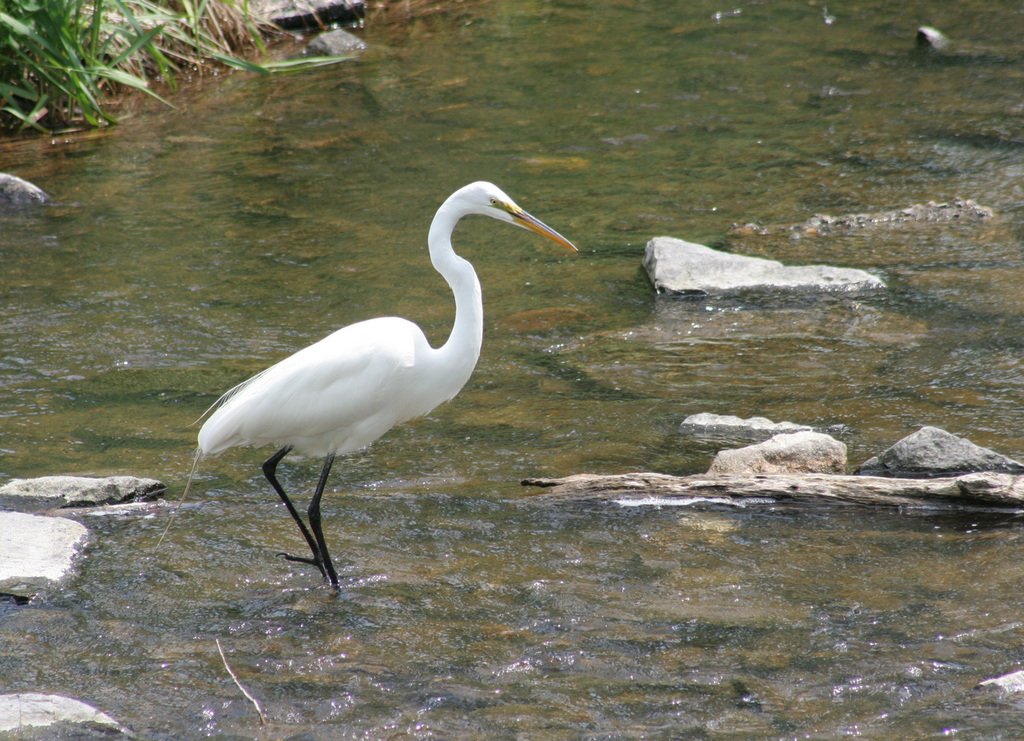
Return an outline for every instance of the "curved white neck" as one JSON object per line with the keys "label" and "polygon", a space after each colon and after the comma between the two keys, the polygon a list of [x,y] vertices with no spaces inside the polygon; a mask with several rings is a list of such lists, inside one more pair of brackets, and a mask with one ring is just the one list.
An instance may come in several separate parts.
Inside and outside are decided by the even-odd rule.
{"label": "curved white neck", "polygon": [[477,274],[470,263],[456,254],[451,243],[450,236],[459,220],[469,213],[453,203],[450,197],[439,209],[431,224],[428,237],[429,250],[432,265],[446,280],[453,292],[456,306],[455,320],[448,341],[437,351],[445,356],[448,362],[457,366],[467,365],[466,376],[471,372],[479,357],[482,344],[483,330],[483,309],[481,288]]}

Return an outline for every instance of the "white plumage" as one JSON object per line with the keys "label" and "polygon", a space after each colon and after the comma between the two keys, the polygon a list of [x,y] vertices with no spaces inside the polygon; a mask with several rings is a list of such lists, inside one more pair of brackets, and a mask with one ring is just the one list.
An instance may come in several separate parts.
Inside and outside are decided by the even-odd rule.
{"label": "white plumage", "polygon": [[[339,584],[320,525],[320,499],[335,456],[364,448],[394,426],[424,414],[454,397],[468,380],[480,354],[483,329],[481,286],[471,264],[454,253],[450,237],[458,221],[466,215],[479,214],[524,227],[575,250],[569,241],[518,207],[507,195],[490,183],[476,182],[454,192],[437,211],[427,236],[432,265],[450,284],[456,303],[456,317],[447,343],[434,349],[416,324],[398,317],[377,318],[350,325],[299,351],[227,392],[217,403],[198,434],[197,460],[237,446],[280,445],[280,450],[263,464],[263,472],[297,523],[312,552],[312,558],[284,557],[316,566],[333,585]],[[308,529],[275,477],[277,463],[290,452],[326,458],[320,479],[308,509]]]}
{"label": "white plumage", "polygon": [[[467,362],[461,372],[437,377],[433,371],[438,351],[431,347],[419,327],[403,318],[391,317],[373,319],[346,327],[283,360],[227,393],[199,433],[199,447],[204,455],[215,455],[231,447],[246,445],[255,447],[285,443],[302,455],[322,457],[331,453],[344,454],[367,446],[397,424],[422,415],[455,396],[468,379],[473,366]],[[429,383],[435,377],[444,383]]]}

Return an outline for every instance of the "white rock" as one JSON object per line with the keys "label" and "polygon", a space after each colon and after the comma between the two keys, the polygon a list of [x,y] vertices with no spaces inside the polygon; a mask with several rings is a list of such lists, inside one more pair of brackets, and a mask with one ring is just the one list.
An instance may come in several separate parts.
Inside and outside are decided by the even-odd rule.
{"label": "white rock", "polygon": [[758,416],[743,418],[733,415],[723,415],[704,412],[687,416],[681,424],[679,430],[680,434],[695,436],[716,436],[764,440],[776,434],[805,431],[812,431],[811,427],[786,421],[776,423],[769,419]]}
{"label": "white rock", "polygon": [[822,265],[802,266],[786,266],[776,261],[721,252],[702,245],[668,237],[656,237],[647,243],[643,264],[656,290],[693,294],[717,294],[751,290],[798,290],[824,292],[850,292],[881,289],[886,286],[882,280],[863,270]]}
{"label": "white rock", "polygon": [[59,581],[71,568],[75,557],[84,546],[88,536],[88,530],[78,522],[65,518],[7,512],[0,512],[0,585],[18,584],[42,580]]}
{"label": "white rock", "polygon": [[763,442],[742,448],[719,451],[707,474],[755,474],[818,473],[843,474],[846,462],[846,445],[821,432],[800,432],[779,434]]}
{"label": "white rock", "polygon": [[1024,670],[1020,670],[1012,673],[980,682],[978,686],[979,689],[998,689],[1008,693],[1018,693],[1024,691]]}
{"label": "white rock", "polygon": [[39,693],[19,693],[0,695],[0,732],[18,731],[23,728],[53,725],[59,723],[89,723],[112,727],[124,731],[120,724],[108,715],[80,701],[58,695],[51,695]]}

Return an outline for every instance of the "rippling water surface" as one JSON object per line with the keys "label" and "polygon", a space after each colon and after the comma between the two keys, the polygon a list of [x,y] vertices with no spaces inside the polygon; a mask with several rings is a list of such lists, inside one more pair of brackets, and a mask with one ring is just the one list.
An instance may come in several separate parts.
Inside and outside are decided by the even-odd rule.
{"label": "rippling water surface", "polygon": [[[97,705],[146,738],[968,738],[1016,738],[1024,721],[1020,703],[974,690],[978,681],[1019,669],[1024,654],[1023,531],[1016,515],[756,507],[729,510],[539,504],[518,483],[523,476],[639,470],[704,471],[716,447],[677,436],[678,422],[696,411],[841,427],[853,466],[927,423],[1021,459],[1024,412],[1024,187],[1024,12],[1009,3],[874,3],[502,2],[395,31],[366,30],[374,50],[352,64],[265,80],[237,73],[179,94],[177,110],[149,109],[104,134],[3,144],[0,165],[54,194],[54,205],[1,217],[0,479],[58,473],[151,475],[180,496],[195,444],[192,423],[223,390],[343,324],[387,313],[410,317],[441,343],[454,313],[450,295],[426,259],[425,234],[435,207],[459,185],[487,178],[581,247],[579,255],[482,218],[462,223],[455,246],[479,268],[488,318],[482,360],[456,401],[335,466],[324,520],[347,585],[336,595],[308,568],[275,557],[303,544],[258,470],[268,451],[236,450],[203,464],[196,488],[158,549],[170,513],[80,517],[93,534],[73,579],[0,616],[0,691],[60,692]],[[868,269],[888,281],[885,293],[853,298],[676,299],[655,296],[639,267],[646,241],[664,234],[794,264],[827,263]],[[793,239],[783,230],[761,237],[728,231],[733,223],[792,224],[819,213],[871,212],[968,196],[997,212],[988,222],[879,225],[844,234]],[[943,58],[914,52],[914,32],[931,23],[958,41]],[[284,487],[308,493],[319,463],[283,464]],[[266,727],[224,670],[217,639],[243,684],[264,704]]]}

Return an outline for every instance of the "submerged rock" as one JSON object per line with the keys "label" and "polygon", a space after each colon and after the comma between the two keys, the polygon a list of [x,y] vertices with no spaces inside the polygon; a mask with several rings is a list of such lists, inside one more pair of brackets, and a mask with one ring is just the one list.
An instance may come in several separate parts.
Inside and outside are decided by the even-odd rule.
{"label": "submerged rock", "polygon": [[915,39],[916,45],[919,49],[945,52],[951,50],[952,42],[940,30],[927,26],[921,26],[917,31]]}
{"label": "submerged rock", "polygon": [[347,31],[340,29],[335,29],[318,35],[309,42],[306,47],[306,52],[313,56],[341,56],[352,55],[365,50],[368,46],[361,38]]}
{"label": "submerged rock", "polygon": [[[34,727],[45,727],[66,724],[87,724],[103,727],[104,731],[103,737],[109,736],[112,732],[127,733],[126,729],[110,716],[83,702],[59,695],[30,692],[0,695],[0,732],[15,732]],[[77,732],[68,732],[66,736],[61,735],[45,736],[49,738],[80,738]]]}
{"label": "submerged rock", "polygon": [[1006,45],[994,46],[988,41],[980,45],[969,40],[951,39],[941,31],[931,26],[921,26],[916,31],[914,52],[932,59],[958,65],[965,64],[1018,64],[1021,58],[1021,48],[1019,43]]}
{"label": "submerged rock", "polygon": [[16,176],[0,173],[0,206],[7,205],[24,205],[36,203],[44,203],[50,200],[48,194],[33,184]]}
{"label": "submerged rock", "polygon": [[816,215],[803,223],[792,226],[791,230],[807,233],[826,234],[838,231],[850,231],[857,228],[880,224],[892,224],[910,221],[935,222],[978,222],[991,218],[994,214],[990,208],[980,206],[972,200],[957,199],[949,203],[929,202],[925,204],[916,204],[899,210],[871,213],[857,213],[836,217],[828,215]]}
{"label": "submerged rock", "polygon": [[843,474],[846,466],[846,446],[828,435],[811,431],[778,434],[763,442],[741,448],[720,450],[708,470],[707,475],[744,474],[777,474],[812,473]]}
{"label": "submerged rock", "polygon": [[688,294],[724,294],[752,290],[773,290],[847,293],[885,288],[885,282],[863,270],[820,265],[806,266],[785,266],[777,261],[725,253],[702,245],[668,237],[658,237],[649,241],[646,248],[643,264],[656,290]]}
{"label": "submerged rock", "polygon": [[990,219],[995,215],[992,209],[978,204],[972,200],[957,198],[950,202],[929,202],[922,204],[914,204],[904,208],[880,212],[852,213],[836,216],[825,214],[816,214],[805,221],[795,224],[783,226],[764,226],[756,224],[734,224],[730,229],[730,233],[742,235],[765,235],[787,232],[793,237],[826,235],[836,233],[845,233],[871,226],[900,224],[910,222],[944,222],[977,223]]}
{"label": "submerged rock", "polygon": [[166,489],[165,485],[157,480],[127,476],[117,476],[102,478],[67,476],[48,476],[31,479],[15,479],[0,487],[0,502],[13,509],[24,511],[71,507],[95,506],[151,499]]}
{"label": "submerged rock", "polygon": [[1014,460],[936,427],[926,426],[902,439],[882,453],[864,462],[856,472],[862,475],[913,478],[925,478],[949,476],[975,472],[1024,473],[1024,463]]}
{"label": "submerged rock", "polygon": [[15,591],[29,589],[42,583],[59,581],[71,570],[74,560],[87,543],[88,533],[86,527],[71,519],[10,512],[0,512],[0,588]]}

